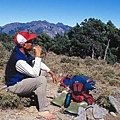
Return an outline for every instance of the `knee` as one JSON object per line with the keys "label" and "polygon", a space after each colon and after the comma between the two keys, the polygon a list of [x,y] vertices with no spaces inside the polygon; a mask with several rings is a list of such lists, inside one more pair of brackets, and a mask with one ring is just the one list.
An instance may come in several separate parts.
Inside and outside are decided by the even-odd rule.
{"label": "knee", "polygon": [[45,84],[46,85],[47,84],[47,80],[45,76],[39,76],[38,78],[38,82],[41,84]]}

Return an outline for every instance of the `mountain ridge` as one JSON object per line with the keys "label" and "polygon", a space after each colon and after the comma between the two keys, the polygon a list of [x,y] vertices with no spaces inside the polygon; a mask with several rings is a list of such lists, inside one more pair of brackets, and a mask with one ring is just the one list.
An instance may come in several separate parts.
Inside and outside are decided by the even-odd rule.
{"label": "mountain ridge", "polygon": [[59,22],[55,24],[56,23],[51,23],[45,20],[43,21],[39,20],[37,21],[33,21],[24,23],[16,22],[10,23],[3,26],[0,26],[0,33],[5,33],[13,35],[17,32],[15,31],[22,31],[22,30],[26,31],[30,30],[28,31],[36,32],[38,34],[42,33],[43,32],[44,32],[49,35],[49,36],[53,38],[57,33],[61,35],[62,35],[66,32],[70,30],[72,27],[67,25],[63,25],[65,24]]}

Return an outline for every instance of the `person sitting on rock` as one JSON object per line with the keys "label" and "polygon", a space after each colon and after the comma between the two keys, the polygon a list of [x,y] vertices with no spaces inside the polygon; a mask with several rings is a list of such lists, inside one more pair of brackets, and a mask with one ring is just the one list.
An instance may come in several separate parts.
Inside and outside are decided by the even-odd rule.
{"label": "person sitting on rock", "polygon": [[[39,110],[38,114],[43,117],[47,119],[51,119],[55,118],[54,114],[50,113],[48,109],[47,99],[46,94],[46,86],[47,82],[44,72],[50,73],[54,83],[57,84],[58,79],[54,73],[42,62],[41,61],[41,57],[42,49],[39,45],[35,46],[34,53],[34,58],[31,54],[30,56],[30,51],[34,50],[33,49],[33,42],[37,35],[34,33],[30,33],[23,31],[19,31],[14,37],[15,46],[9,59],[6,66],[5,75],[5,83],[7,86],[9,91],[10,91],[13,93],[20,95],[25,95],[30,93],[34,91],[36,91],[37,99],[38,97]],[[34,61],[34,65],[33,63]]]}

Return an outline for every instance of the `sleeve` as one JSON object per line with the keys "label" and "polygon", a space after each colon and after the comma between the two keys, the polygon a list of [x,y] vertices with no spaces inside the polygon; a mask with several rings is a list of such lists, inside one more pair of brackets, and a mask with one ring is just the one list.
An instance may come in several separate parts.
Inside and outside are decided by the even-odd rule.
{"label": "sleeve", "polygon": [[35,58],[34,64],[32,68],[26,61],[22,60],[18,60],[15,67],[16,67],[16,70],[19,71],[19,72],[32,77],[38,77],[40,72],[41,66],[41,58]]}
{"label": "sleeve", "polygon": [[50,68],[46,66],[42,61],[41,63],[41,69],[46,71],[49,72],[50,70]]}

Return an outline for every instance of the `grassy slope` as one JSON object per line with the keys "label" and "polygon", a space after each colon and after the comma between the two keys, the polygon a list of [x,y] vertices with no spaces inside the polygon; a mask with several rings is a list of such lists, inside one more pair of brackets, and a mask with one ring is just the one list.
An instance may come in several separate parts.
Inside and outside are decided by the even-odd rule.
{"label": "grassy slope", "polygon": [[68,74],[74,75],[76,74],[81,75],[85,75],[94,78],[96,81],[101,83],[102,84],[110,86],[115,86],[119,87],[120,85],[120,73],[119,68],[120,70],[120,64],[117,63],[113,65],[108,65],[105,61],[101,60],[98,60],[92,59],[89,57],[85,58],[87,59],[82,59],[79,57],[69,57],[61,55],[57,55],[51,52],[47,53],[43,60],[56,74],[61,77]]}

